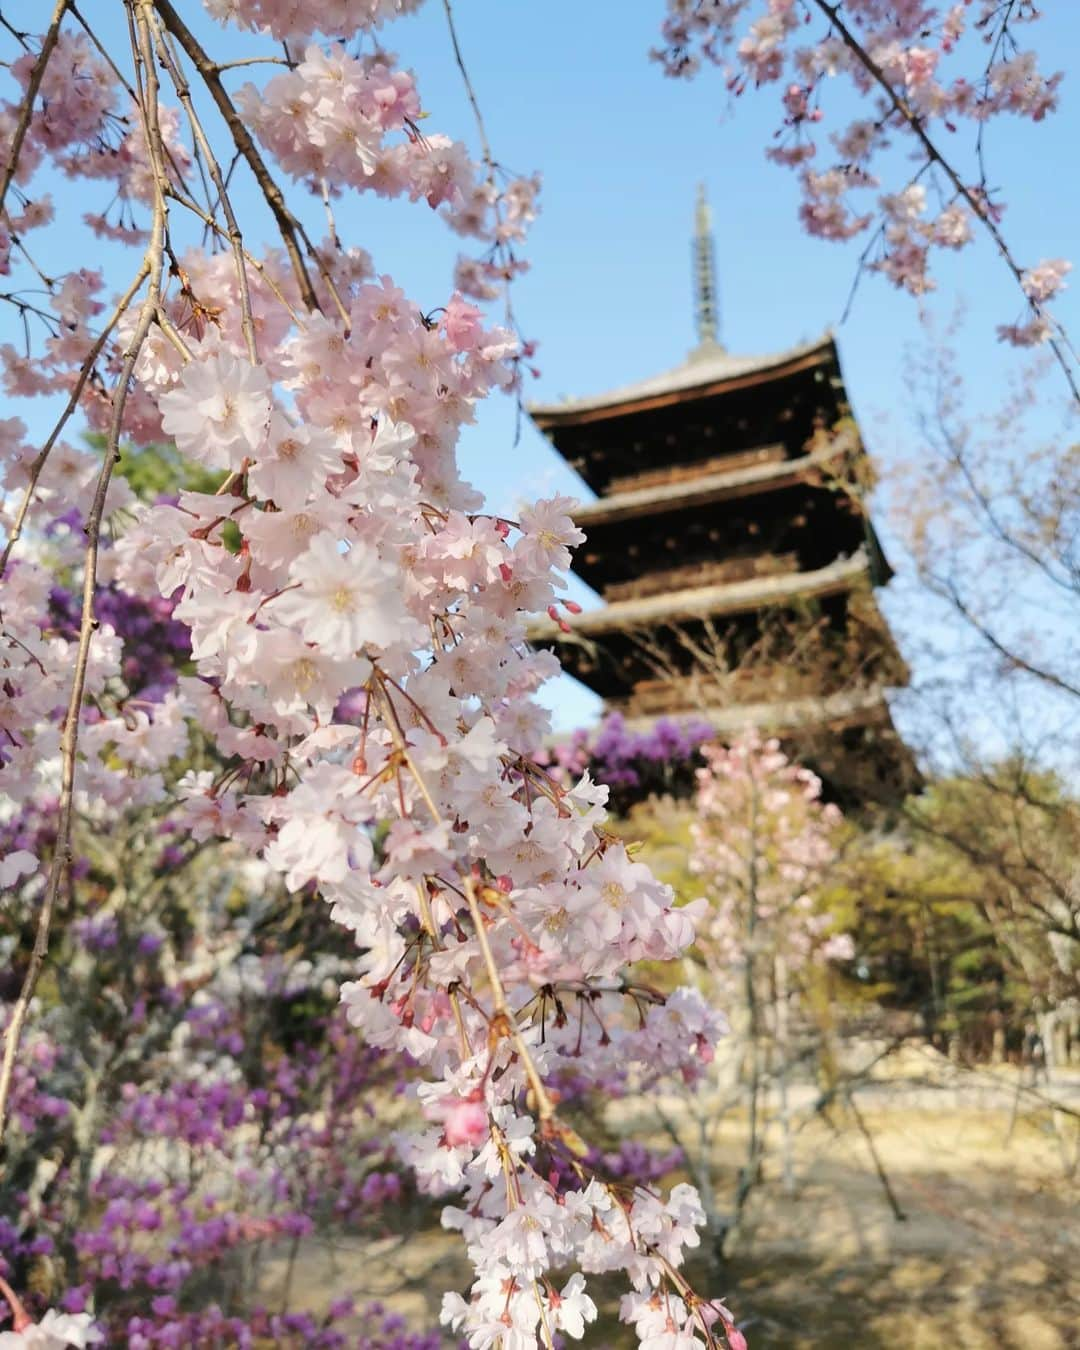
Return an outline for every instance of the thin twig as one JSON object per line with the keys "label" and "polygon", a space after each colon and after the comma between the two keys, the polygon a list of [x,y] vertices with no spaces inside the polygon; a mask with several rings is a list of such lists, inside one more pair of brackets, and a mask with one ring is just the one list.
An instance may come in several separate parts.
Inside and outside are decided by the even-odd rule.
{"label": "thin twig", "polygon": [[283,57],[261,56],[256,56],[219,63],[215,63],[214,67],[219,74],[229,70],[247,67],[259,64],[271,64],[285,68],[291,68],[295,64]]}
{"label": "thin twig", "polygon": [[456,64],[463,82],[467,98],[473,112],[484,161],[492,175],[496,167],[479,104],[466,67],[458,38],[450,0],[443,0],[443,5]]}
{"label": "thin twig", "polygon": [[870,1152],[876,1172],[895,1218],[899,1221],[905,1222],[907,1218],[896,1197],[875,1145],[871,1134],[849,1090],[844,1096]]}
{"label": "thin twig", "polygon": [[234,257],[241,308],[241,328],[250,360],[254,365],[259,362],[242,233],[234,211],[219,164],[195,110],[187,80],[169,49],[168,40],[160,24],[155,17],[155,38],[160,60],[170,76],[216,189],[227,227],[226,232]]}
{"label": "thin twig", "polygon": [[127,309],[149,272],[149,263],[144,259],[134,279],[109,318],[84,361],[65,407],[30,467],[28,481],[18,508],[9,537],[0,556],[0,578],[3,577],[14,546],[21,534],[33,495],[46,462],[64,427],[76,408],[95,364],[111,332]]}
{"label": "thin twig", "polygon": [[107,48],[92,26],[82,14],[74,0],[68,0],[68,10],[78,22],[99,54],[109,67],[117,81],[137,106],[138,100],[137,93],[118,66]]}
{"label": "thin twig", "polygon": [[0,1064],[0,1140],[3,1136],[21,1035],[48,950],[52,918],[60,888],[70,862],[78,734],[92,636],[97,625],[93,612],[100,530],[112,469],[118,457],[123,418],[135,365],[160,303],[167,224],[167,207],[162,186],[164,171],[159,153],[160,131],[157,122],[157,87],[147,17],[152,0],[127,0],[128,5],[138,5],[139,48],[135,57],[143,62],[148,96],[143,110],[148,156],[155,171],[156,186],[152,224],[145,259],[151,281],[114,388],[112,415],[101,469],[85,528],[87,538],[79,635],[70,696],[61,731],[62,782],[55,845],[29,963],[4,1036],[3,1060]]}

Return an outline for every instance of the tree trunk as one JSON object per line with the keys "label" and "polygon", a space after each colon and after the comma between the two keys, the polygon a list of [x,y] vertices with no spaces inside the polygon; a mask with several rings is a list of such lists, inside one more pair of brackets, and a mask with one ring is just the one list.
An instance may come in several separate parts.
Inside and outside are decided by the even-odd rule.
{"label": "tree trunk", "polygon": [[777,955],[774,959],[774,976],[776,1003],[776,1028],[777,1074],[782,1155],[782,1181],[784,1193],[789,1196],[794,1194],[795,1188],[790,1107],[788,1091],[788,1072],[790,1063],[789,1002],[786,961],[783,955]]}

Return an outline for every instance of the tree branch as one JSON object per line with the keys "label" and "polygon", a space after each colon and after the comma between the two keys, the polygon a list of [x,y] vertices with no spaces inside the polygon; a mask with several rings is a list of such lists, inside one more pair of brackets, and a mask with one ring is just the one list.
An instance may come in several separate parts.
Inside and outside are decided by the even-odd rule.
{"label": "tree branch", "polygon": [[4,1132],[17,1055],[23,1029],[48,950],[51,923],[60,886],[71,860],[71,841],[79,727],[92,635],[98,625],[93,613],[99,538],[105,500],[114,464],[118,458],[124,412],[137,359],[161,301],[167,218],[167,206],[161,184],[164,172],[160,156],[160,130],[157,124],[157,84],[147,18],[151,0],[127,0],[128,6],[137,6],[136,20],[139,32],[139,52],[144,68],[148,95],[143,112],[149,159],[155,171],[156,186],[151,230],[144,261],[151,281],[114,388],[112,413],[103,462],[85,527],[87,536],[80,627],[71,692],[61,731],[62,783],[54,851],[30,960],[4,1036],[4,1048],[0,1071],[0,1140]]}
{"label": "tree branch", "polygon": [[[1022,286],[1023,270],[1016,261],[1004,237],[985,204],[961,179],[957,172],[931,139],[918,115],[907,100],[902,96],[845,23],[839,12],[839,5],[828,0],[810,0],[825,17],[843,43],[885,94],[893,111],[897,113],[919,142],[928,158],[943,171],[955,190],[963,199],[988,232],[1002,258],[1018,283]],[[1060,338],[1050,338],[1048,343],[1063,372],[1075,402],[1080,403],[1080,389]],[[1040,317],[1047,317],[1044,310],[1024,293],[1027,304]]]}

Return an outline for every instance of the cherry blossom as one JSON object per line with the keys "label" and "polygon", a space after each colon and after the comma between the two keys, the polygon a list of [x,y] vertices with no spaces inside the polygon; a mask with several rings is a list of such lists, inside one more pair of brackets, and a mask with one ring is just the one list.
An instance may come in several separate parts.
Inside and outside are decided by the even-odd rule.
{"label": "cherry blossom", "polygon": [[0,1332],[0,1350],[62,1350],[71,1345],[81,1350],[98,1343],[103,1339],[101,1332],[94,1327],[91,1315],[84,1312],[73,1314],[59,1312],[51,1308],[46,1311],[39,1321],[34,1321],[27,1313],[20,1300],[4,1279],[0,1276],[0,1291],[9,1306],[14,1317],[14,1330]]}
{"label": "cherry blossom", "polygon": [[60,1350],[72,1346],[82,1348],[102,1342],[103,1336],[93,1328],[91,1315],[85,1313],[73,1314],[59,1313],[50,1308],[38,1323],[27,1322],[18,1330],[0,1332],[0,1350]]}
{"label": "cherry blossom", "polygon": [[385,22],[418,7],[422,0],[203,0],[208,12],[222,24],[230,23],[256,31],[265,28],[277,41],[308,36],[319,31],[349,38],[358,32],[376,28]]}
{"label": "cherry blossom", "polygon": [[274,614],[285,622],[296,622],[303,637],[333,657],[349,658],[359,649],[387,647],[422,636],[415,626],[407,626],[403,633],[401,621],[401,598],[395,570],[359,543],[342,553],[332,535],[324,532],[316,536],[302,555],[288,569],[294,588],[285,591],[274,603]]}
{"label": "cherry blossom", "polygon": [[[341,984],[342,1013],[358,1039],[418,1068],[418,1125],[394,1142],[422,1190],[445,1198],[444,1224],[460,1231],[476,1271],[469,1294],[447,1297],[444,1319],[475,1346],[551,1344],[555,1332],[578,1337],[595,1315],[587,1277],[617,1271],[642,1297],[689,1298],[680,1267],[704,1217],[692,1187],[657,1192],[651,1175],[606,1181],[558,1109],[559,1075],[603,1074],[614,1060],[644,1081],[658,1060],[692,1078],[709,1062],[724,1019],[689,990],[664,996],[627,978],[630,964],[680,958],[705,910],[677,899],[604,828],[607,792],[586,776],[560,784],[536,761],[549,723],[532,695],[559,667],[525,640],[529,616],[556,607],[579,532],[567,497],[526,506],[518,523],[490,515],[459,471],[455,445],[482,397],[517,386],[530,347],[468,302],[521,273],[518,249],[536,209],[537,181],[474,163],[463,143],[421,124],[420,87],[385,51],[355,55],[340,42],[411,7],[371,0],[211,0],[213,18],[241,28],[275,74],[238,90],[168,0],[145,0],[131,12],[136,49],[101,61],[67,17],[53,46],[40,46],[45,91],[21,124],[11,104],[4,125],[22,136],[17,186],[30,195],[38,167],[51,160],[73,176],[86,143],[111,147],[86,177],[107,182],[96,225],[136,254],[126,292],[107,297],[101,276],[77,268],[57,279],[37,358],[0,350],[7,386],[17,395],[66,394],[104,440],[101,456],[52,439],[44,459],[17,422],[0,435],[9,548],[4,557],[0,772],[18,800],[52,790],[61,840],[75,810],[101,822],[117,806],[171,804],[173,823],[199,845],[222,839],[257,860],[278,885],[322,905],[356,949]],[[449,294],[418,303],[336,233],[334,197],[363,190],[424,205],[485,251],[461,265]],[[101,595],[106,586],[165,605],[188,639],[191,665],[160,698],[143,700]],[[164,439],[190,484],[159,501],[109,487],[122,439],[139,447]],[[255,250],[235,217],[234,172],[263,197],[280,246]],[[44,890],[43,933],[63,875],[62,844],[37,874],[34,851],[18,850],[3,865]],[[0,1118],[37,975],[31,975],[6,1025]],[[48,606],[56,575],[85,596],[59,634]],[[213,768],[180,768],[179,753],[195,730],[213,748]],[[330,214],[328,238],[316,243],[305,224],[309,206]],[[12,72],[18,93],[42,75],[29,52]],[[717,1344],[707,1318],[698,1317],[692,1343]],[[222,127],[203,127],[203,95],[217,107]],[[85,90],[63,83],[78,62],[88,71]]]}
{"label": "cherry blossom", "polygon": [[[1060,288],[1064,263],[1025,267],[1002,230],[1004,203],[988,177],[985,130],[991,120],[1008,114],[1038,122],[1056,109],[1062,74],[1044,74],[1034,51],[1022,47],[1022,31],[1041,16],[1035,4],[973,0],[948,6],[852,0],[667,0],[661,44],[651,53],[669,75],[690,79],[708,62],[722,68],[728,89],[738,96],[750,86],[780,85],[780,126],[766,156],[797,171],[801,186],[800,222],[811,235],[841,241],[868,235],[860,262],[916,297],[934,289],[934,250],[964,248],[979,229],[987,235],[1024,293],[1029,312],[1021,323],[998,326],[999,337],[1020,346],[1048,342],[1078,400],[1075,360],[1065,335],[1045,306]],[[886,186],[897,166],[887,153],[893,144],[909,149],[898,186]],[[846,83],[857,97],[858,109],[853,118],[839,88]],[[972,145],[957,151],[957,133],[965,123],[972,128]],[[936,216],[927,216],[930,199],[937,204]]]}
{"label": "cherry blossom", "polygon": [[233,354],[226,351],[211,353],[201,359],[197,358],[184,367],[176,388],[166,391],[160,398],[163,431],[176,441],[177,449],[212,468],[238,468],[265,438],[271,408],[268,378],[263,369],[240,360]]}
{"label": "cherry blossom", "polygon": [[1065,259],[1043,260],[1036,267],[1026,270],[1021,281],[1024,291],[1032,300],[1041,303],[1053,298],[1064,286],[1064,278],[1072,268],[1072,264]]}
{"label": "cherry blossom", "polygon": [[702,880],[712,905],[700,926],[699,943],[709,956],[714,981],[722,985],[730,1005],[736,1000],[735,971],[746,960],[781,962],[790,971],[808,972],[815,962],[849,959],[853,951],[850,935],[833,931],[830,916],[818,907],[813,894],[835,856],[840,813],[834,804],[821,801],[822,783],[814,774],[789,760],[777,742],[748,734],[727,748],[714,744],[703,747],[705,766],[698,770],[697,819],[692,829],[696,847],[692,866]]}

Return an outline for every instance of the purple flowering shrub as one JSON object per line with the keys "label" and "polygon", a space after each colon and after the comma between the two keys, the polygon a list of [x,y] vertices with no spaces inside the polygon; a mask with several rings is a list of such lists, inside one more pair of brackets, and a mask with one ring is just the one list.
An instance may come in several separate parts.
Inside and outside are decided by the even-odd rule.
{"label": "purple flowering shrub", "polygon": [[[68,1312],[92,1309],[110,1344],[150,1346],[426,1346],[438,1340],[407,1337],[392,1319],[358,1314],[350,1300],[339,1300],[318,1318],[283,1307],[281,1291],[260,1292],[265,1261],[314,1234],[385,1235],[428,1217],[375,1121],[376,1107],[405,1091],[399,1070],[379,1051],[363,1044],[335,1004],[335,989],[343,964],[320,903],[265,888],[260,866],[218,848],[194,850],[160,833],[156,855],[145,848],[145,820],[114,821],[109,840],[117,866],[111,875],[92,846],[79,856],[80,881],[54,932],[52,961],[41,986],[39,1015],[16,1069],[12,1134],[0,1179],[0,1276]],[[19,894],[0,922],[0,948],[11,950],[14,926],[32,920],[34,895]],[[0,831],[47,851],[47,841],[22,818]],[[11,998],[14,970],[1,993]],[[167,849],[182,855],[163,863]]]}
{"label": "purple flowering shrub", "polygon": [[704,765],[700,747],[715,737],[715,730],[702,719],[679,722],[662,718],[646,730],[632,730],[619,713],[611,713],[594,729],[577,729],[569,739],[550,748],[547,762],[555,773],[576,776],[587,770],[594,780],[610,787],[610,806],[616,814],[625,815],[631,805],[653,794],[666,794],[681,798],[691,798],[696,790],[696,771]]}
{"label": "purple flowering shrub", "polygon": [[[159,702],[176,684],[179,666],[188,661],[191,653],[189,629],[172,616],[176,598],[135,596],[114,585],[105,585],[95,595],[95,614],[100,623],[110,626],[125,639],[122,672],[132,698],[144,702]],[[50,605],[57,632],[71,642],[77,637],[81,613],[81,600],[65,587],[55,586],[50,593]]]}

